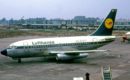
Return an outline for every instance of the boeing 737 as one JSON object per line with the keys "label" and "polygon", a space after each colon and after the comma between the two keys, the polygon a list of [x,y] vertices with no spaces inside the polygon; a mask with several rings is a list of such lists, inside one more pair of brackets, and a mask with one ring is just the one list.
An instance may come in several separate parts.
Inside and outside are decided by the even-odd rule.
{"label": "boeing 737", "polygon": [[53,57],[57,60],[71,60],[83,58],[87,57],[90,54],[88,53],[97,52],[106,51],[104,50],[96,50],[97,48],[102,47],[102,46],[107,44],[115,40],[116,37],[114,36],[112,36],[113,26],[114,26],[115,18],[117,10],[118,9],[112,9],[108,15],[104,20],[97,30],[91,34],[87,36],[79,36],[65,37],[61,37],[45,38],[33,39],[23,40],[16,42],[15,42],[11,44],[5,49],[1,51],[1,54],[12,58],[18,60],[19,64],[21,62],[21,58],[38,57]]}

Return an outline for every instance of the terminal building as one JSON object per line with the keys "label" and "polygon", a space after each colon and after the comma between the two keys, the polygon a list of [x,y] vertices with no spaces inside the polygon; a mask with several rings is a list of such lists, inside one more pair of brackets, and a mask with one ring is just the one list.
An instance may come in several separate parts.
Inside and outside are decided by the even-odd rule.
{"label": "terminal building", "polygon": [[[12,27],[17,26],[19,28],[23,28],[38,29],[75,29],[82,30],[95,29],[100,25],[103,20],[103,19],[98,18],[94,18],[90,17],[86,18],[85,16],[76,16],[72,19],[69,19],[67,20],[59,18],[52,19],[40,18],[33,18],[25,19],[15,20],[13,19],[7,20],[4,18],[0,20],[0,26],[8,26]],[[117,19],[115,23],[115,25],[114,29],[119,30],[130,30],[130,20],[126,19]]]}

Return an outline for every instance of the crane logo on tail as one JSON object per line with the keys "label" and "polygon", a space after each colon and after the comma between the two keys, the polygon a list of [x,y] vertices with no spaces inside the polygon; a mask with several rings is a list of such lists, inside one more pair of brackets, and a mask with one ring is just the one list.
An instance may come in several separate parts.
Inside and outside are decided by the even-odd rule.
{"label": "crane logo on tail", "polygon": [[105,20],[105,26],[107,29],[111,29],[113,25],[113,20],[110,18],[109,18]]}

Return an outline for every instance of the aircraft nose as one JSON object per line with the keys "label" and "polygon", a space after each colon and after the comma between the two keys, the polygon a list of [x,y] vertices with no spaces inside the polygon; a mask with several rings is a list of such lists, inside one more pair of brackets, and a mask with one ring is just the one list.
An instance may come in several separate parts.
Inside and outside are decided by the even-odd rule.
{"label": "aircraft nose", "polygon": [[7,50],[5,50],[7,49],[3,50],[2,49],[1,54],[7,56]]}

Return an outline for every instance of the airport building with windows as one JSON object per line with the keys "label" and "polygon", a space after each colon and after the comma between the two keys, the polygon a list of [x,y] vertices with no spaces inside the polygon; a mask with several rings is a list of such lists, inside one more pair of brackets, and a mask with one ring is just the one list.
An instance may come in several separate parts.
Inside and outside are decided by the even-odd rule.
{"label": "airport building with windows", "polygon": [[[98,27],[101,23],[104,20],[99,18],[87,17],[87,18],[84,16],[76,16],[72,19],[69,19],[67,20],[59,18],[52,19],[40,18],[31,18],[27,19],[13,20],[15,19],[6,20],[6,18],[0,19],[0,26],[11,26],[9,27],[18,26],[22,26],[23,29],[24,28],[39,29],[77,29],[81,30],[94,29]],[[119,30],[130,30],[130,19],[117,19],[115,23],[115,25],[114,29]],[[21,28],[21,27],[17,27],[20,28]]]}

